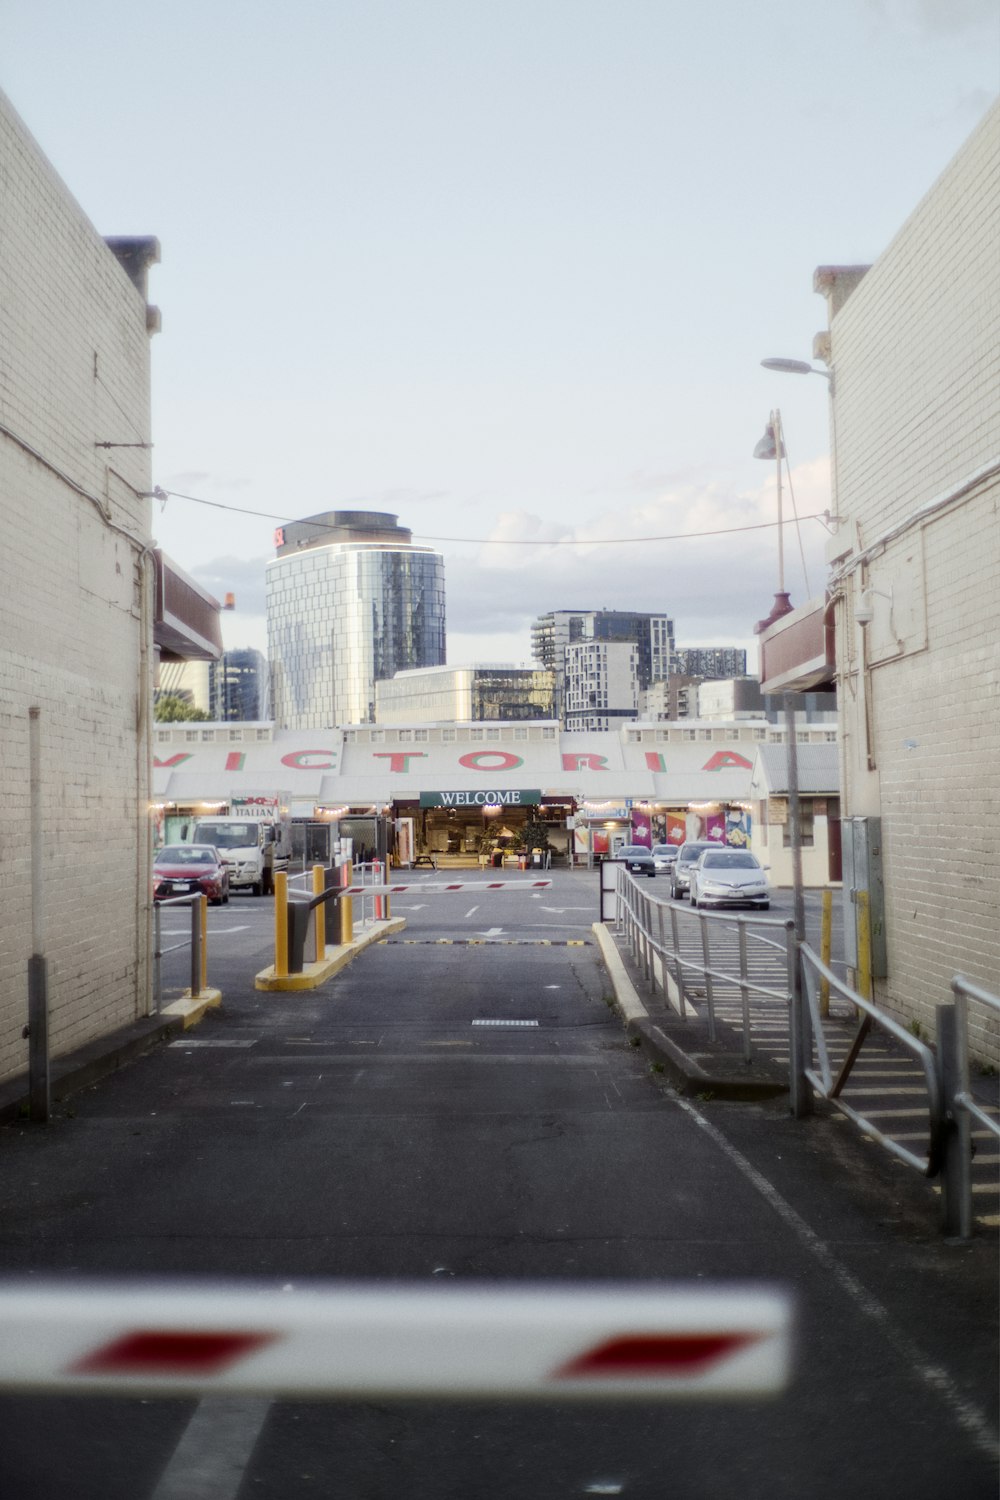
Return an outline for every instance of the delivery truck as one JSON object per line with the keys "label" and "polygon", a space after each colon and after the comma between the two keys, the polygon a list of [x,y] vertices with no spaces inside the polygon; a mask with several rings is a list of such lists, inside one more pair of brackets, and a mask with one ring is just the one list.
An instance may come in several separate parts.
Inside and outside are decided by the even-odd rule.
{"label": "delivery truck", "polygon": [[215,845],[228,869],[230,890],[248,889],[256,897],[273,893],[275,871],[288,868],[292,848],[290,819],[279,797],[259,797],[235,799],[226,810],[193,819],[182,828],[182,842]]}

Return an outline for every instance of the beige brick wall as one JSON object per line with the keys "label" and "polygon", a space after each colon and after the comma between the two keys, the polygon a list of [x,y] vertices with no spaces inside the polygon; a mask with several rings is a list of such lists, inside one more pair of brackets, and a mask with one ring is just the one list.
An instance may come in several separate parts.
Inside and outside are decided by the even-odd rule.
{"label": "beige brick wall", "polygon": [[41,875],[53,1053],[63,1053],[132,1021],[148,1009],[147,736],[144,720],[150,622],[142,552],[149,539],[149,452],[95,444],[149,442],[149,352],[144,299],[67,191],[6,101],[0,95],[0,175],[5,192],[0,254],[0,487],[4,524],[0,576],[0,1082],[26,1069],[26,969],[31,950],[29,763],[29,706],[40,707],[43,844]]}
{"label": "beige brick wall", "polygon": [[[882,815],[889,975],[876,994],[899,1018],[934,1034],[934,1007],[950,998],[950,979],[958,971],[1000,994],[1000,475],[994,473],[958,495],[964,480],[1000,461],[1000,111],[996,106],[832,321],[837,492],[837,513],[845,519],[832,552],[849,550],[838,624],[844,813]],[[974,1046],[981,1060],[1000,1063],[996,1020],[974,1009]],[[865,632],[853,622],[858,592],[874,586],[874,618]],[[901,525],[900,535],[875,548],[865,567],[853,567],[858,554]],[[941,497],[947,502],[933,514],[903,526],[920,508]]]}

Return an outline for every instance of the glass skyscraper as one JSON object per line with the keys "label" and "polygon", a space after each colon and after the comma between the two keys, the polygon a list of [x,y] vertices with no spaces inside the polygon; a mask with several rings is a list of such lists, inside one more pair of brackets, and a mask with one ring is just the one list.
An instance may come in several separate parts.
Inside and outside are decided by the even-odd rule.
{"label": "glass skyscraper", "polygon": [[432,549],[412,546],[410,531],[396,524],[397,516],[373,512],[331,511],[287,525],[276,532],[277,555],[266,567],[266,601],[273,716],[279,727],[306,729],[374,721],[375,680],[392,677],[396,671],[445,664],[445,598],[443,557]]}

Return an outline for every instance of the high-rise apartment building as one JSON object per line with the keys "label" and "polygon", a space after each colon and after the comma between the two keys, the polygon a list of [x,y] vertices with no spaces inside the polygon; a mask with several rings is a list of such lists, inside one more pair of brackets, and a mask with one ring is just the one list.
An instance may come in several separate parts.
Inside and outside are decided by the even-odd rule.
{"label": "high-rise apartment building", "polygon": [[409,668],[442,665],[445,660],[445,597],[443,556],[432,549],[412,546],[411,531],[397,525],[396,515],[361,511],[330,511],[286,525],[276,531],[276,557],[266,565],[266,602],[273,717],[280,727],[309,729],[374,721],[375,681]]}
{"label": "high-rise apartment building", "polygon": [[[674,622],[666,615],[611,610],[553,611],[536,619],[532,627],[532,646],[535,659],[555,673],[556,711],[561,722],[568,725],[568,691],[567,652],[576,645],[635,646],[635,693],[639,693],[668,675],[674,650]],[[614,653],[615,667],[596,652],[583,652],[574,655],[574,715],[608,697],[609,688],[615,699],[615,718],[634,716],[637,705],[634,693],[629,711],[624,683],[629,674],[622,652]],[[595,680],[589,681],[588,662],[595,666]]]}

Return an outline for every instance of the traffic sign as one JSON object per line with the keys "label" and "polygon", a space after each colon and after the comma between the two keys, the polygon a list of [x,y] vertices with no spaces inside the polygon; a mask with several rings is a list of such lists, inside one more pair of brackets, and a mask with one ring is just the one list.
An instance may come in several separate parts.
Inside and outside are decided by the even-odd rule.
{"label": "traffic sign", "polygon": [[778,1394],[788,1381],[791,1309],[784,1293],[753,1287],[466,1284],[449,1286],[326,1285],[283,1290],[226,1283],[40,1284],[8,1282],[0,1290],[0,1389],[179,1396],[252,1392],[294,1397],[508,1399],[763,1397]]}

